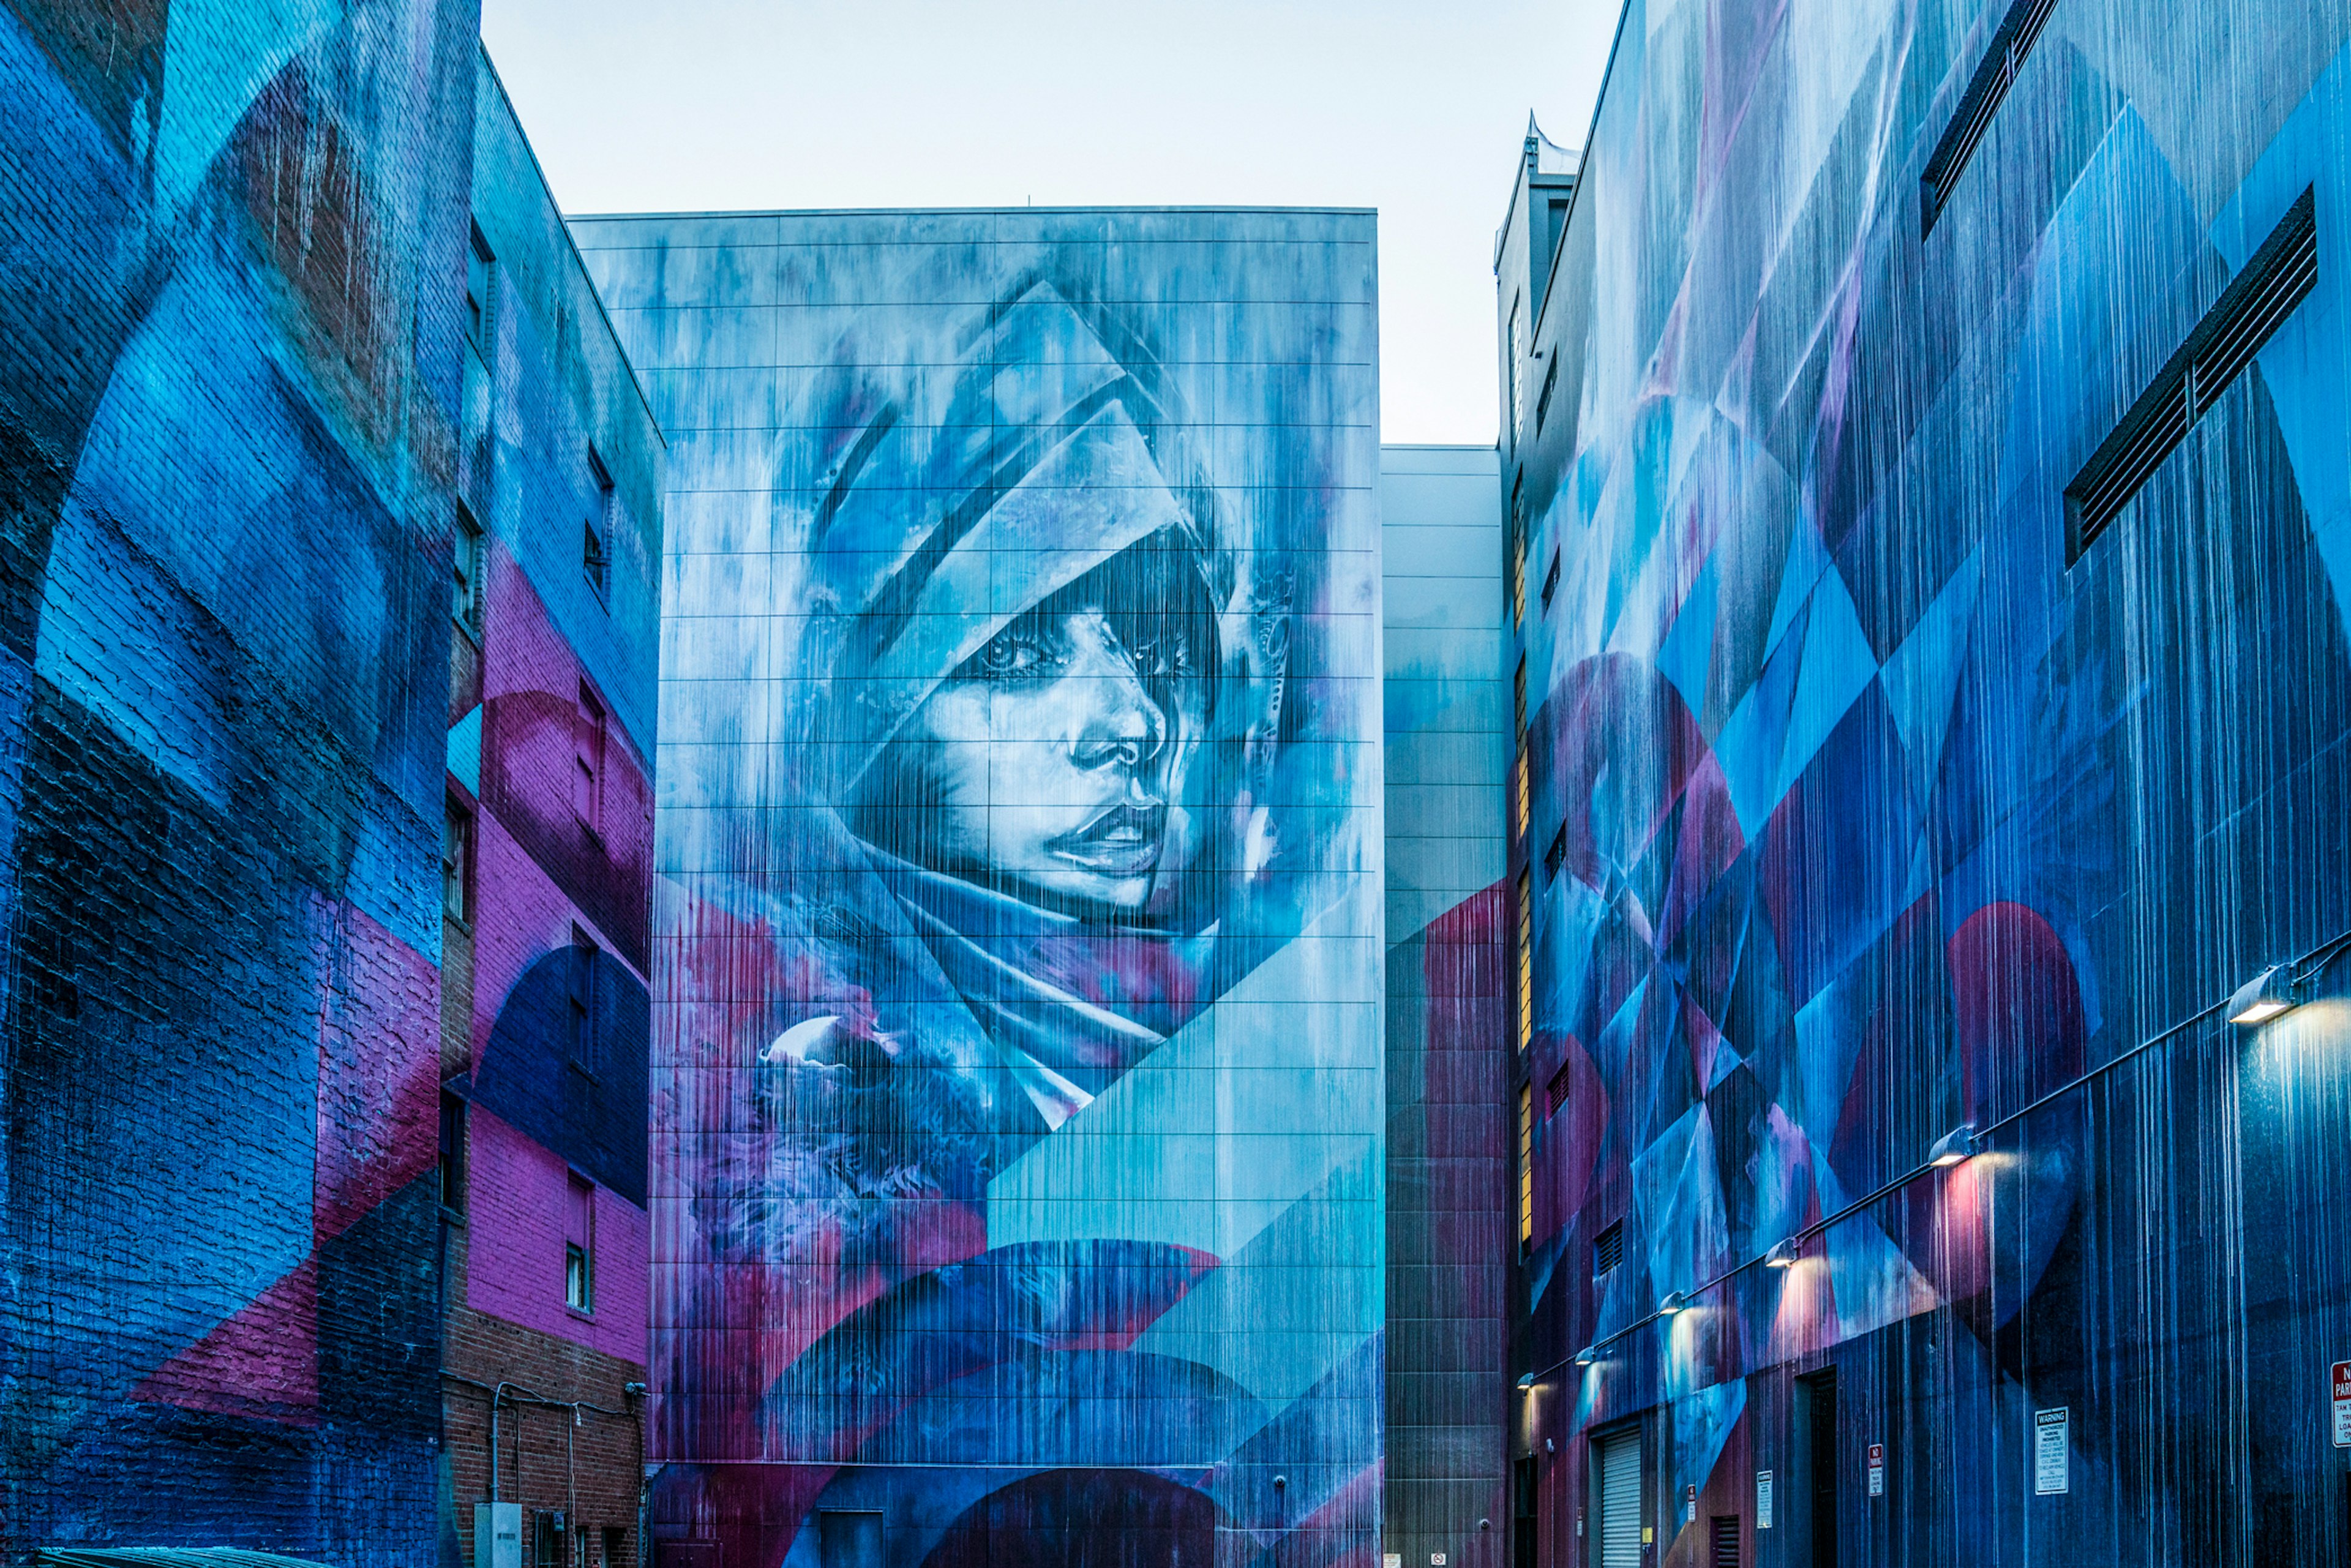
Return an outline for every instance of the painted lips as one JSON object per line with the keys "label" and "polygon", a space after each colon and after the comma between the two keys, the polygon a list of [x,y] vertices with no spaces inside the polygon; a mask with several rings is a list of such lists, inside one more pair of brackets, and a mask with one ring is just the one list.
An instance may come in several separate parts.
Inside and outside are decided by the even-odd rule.
{"label": "painted lips", "polygon": [[1051,840],[1047,848],[1057,857],[1096,874],[1123,879],[1150,874],[1162,853],[1168,808],[1159,804],[1144,806],[1123,803],[1105,810],[1079,829]]}

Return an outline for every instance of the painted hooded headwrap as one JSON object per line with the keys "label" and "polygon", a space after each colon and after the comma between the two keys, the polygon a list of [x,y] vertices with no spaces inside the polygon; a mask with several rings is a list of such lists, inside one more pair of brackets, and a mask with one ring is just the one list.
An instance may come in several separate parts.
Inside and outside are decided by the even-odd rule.
{"label": "painted hooded headwrap", "polygon": [[1148,350],[1042,279],[1029,277],[998,300],[958,344],[953,388],[935,425],[916,423],[905,403],[889,402],[867,418],[832,473],[815,517],[814,546],[841,623],[832,662],[827,722],[831,799],[844,803],[893,737],[935,690],[1011,621],[1133,546],[1176,549],[1187,559],[1214,616],[1228,611],[1232,577],[1215,537],[1213,495],[1186,477],[1168,389]]}

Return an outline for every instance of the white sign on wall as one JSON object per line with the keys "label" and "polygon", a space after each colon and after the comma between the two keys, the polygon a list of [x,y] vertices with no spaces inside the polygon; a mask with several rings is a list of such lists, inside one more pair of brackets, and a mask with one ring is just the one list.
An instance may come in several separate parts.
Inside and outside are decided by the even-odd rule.
{"label": "white sign on wall", "polygon": [[1774,1513],[1774,1483],[1773,1471],[1768,1470],[1758,1470],[1756,1477],[1756,1504],[1755,1508],[1756,1528],[1761,1530],[1772,1528]]}
{"label": "white sign on wall", "polygon": [[2070,1408],[2063,1406],[2035,1411],[2034,1477],[2036,1495],[2062,1494],[2069,1491]]}

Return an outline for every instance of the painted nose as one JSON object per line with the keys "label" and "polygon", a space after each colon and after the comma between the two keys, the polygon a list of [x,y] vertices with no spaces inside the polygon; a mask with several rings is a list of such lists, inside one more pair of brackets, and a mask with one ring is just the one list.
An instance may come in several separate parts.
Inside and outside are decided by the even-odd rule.
{"label": "painted nose", "polygon": [[1157,755],[1165,743],[1165,720],[1126,659],[1109,653],[1090,661],[1081,675],[1087,686],[1087,707],[1072,746],[1072,760],[1088,770],[1114,766],[1134,772]]}

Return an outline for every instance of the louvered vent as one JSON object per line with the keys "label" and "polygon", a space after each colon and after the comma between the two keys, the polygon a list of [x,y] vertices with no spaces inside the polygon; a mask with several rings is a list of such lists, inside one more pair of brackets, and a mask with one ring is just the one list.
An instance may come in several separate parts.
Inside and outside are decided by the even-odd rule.
{"label": "louvered vent", "polygon": [[1977,151],[2022,63],[2054,9],[2055,0],[2015,0],[2003,18],[1921,177],[1921,236],[1930,234],[1961,172]]}
{"label": "louvered vent", "polygon": [[2069,567],[2128,503],[2315,285],[2318,261],[2314,191],[2307,189],[2066,488]]}
{"label": "louvered vent", "polygon": [[1563,1063],[1551,1078],[1546,1088],[1546,1116],[1555,1116],[1568,1101],[1571,1088],[1571,1078],[1569,1066]]}
{"label": "louvered vent", "polygon": [[1622,1220],[1611,1224],[1600,1231],[1593,1243],[1593,1273],[1595,1277],[1605,1275],[1618,1267],[1623,1260]]}
{"label": "louvered vent", "polygon": [[1737,1515],[1711,1517],[1711,1551],[1708,1568],[1740,1568],[1741,1521]]}

